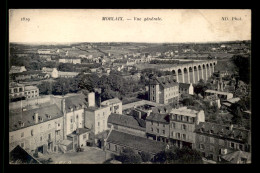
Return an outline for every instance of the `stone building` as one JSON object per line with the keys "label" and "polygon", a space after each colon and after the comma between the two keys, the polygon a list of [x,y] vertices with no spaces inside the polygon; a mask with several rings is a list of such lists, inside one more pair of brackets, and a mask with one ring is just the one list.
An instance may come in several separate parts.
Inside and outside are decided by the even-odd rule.
{"label": "stone building", "polygon": [[196,137],[195,130],[195,126],[201,122],[205,122],[205,115],[203,110],[198,111],[190,109],[187,109],[187,107],[182,107],[178,109],[172,109],[172,110],[169,117],[170,125],[170,143],[171,143],[181,148],[183,147],[181,146],[186,146],[191,148],[195,148],[195,135]]}
{"label": "stone building", "polygon": [[61,111],[56,104],[51,104],[44,106],[43,105],[32,109],[22,109],[10,110],[9,127],[9,150],[11,150],[18,145],[19,145],[23,148],[28,152],[33,153],[37,151],[43,153],[55,151],[58,151],[58,145],[61,140],[63,140],[63,115]]}
{"label": "stone building", "polygon": [[145,121],[141,119],[135,118],[132,116],[116,114],[113,113],[109,115],[108,120],[108,128],[111,129],[111,128],[114,130],[119,131],[130,134],[143,137],[146,137],[146,123]]}
{"label": "stone building", "polygon": [[122,102],[121,100],[117,98],[112,98],[114,99],[111,99],[101,102],[101,105],[105,106],[109,106],[110,108],[110,112],[113,113],[118,114],[122,114]]}
{"label": "stone building", "polygon": [[231,124],[230,126],[217,124],[208,122],[200,122],[196,127],[195,131],[196,135],[196,143],[195,148],[200,151],[202,152],[203,157],[207,158],[207,159],[216,161],[220,161],[222,156],[229,154],[233,152],[238,151],[251,152],[251,136],[250,131],[244,129],[236,128]]}
{"label": "stone building", "polygon": [[154,102],[164,104],[168,104],[174,102],[178,102],[179,98],[179,84],[176,82],[171,78],[163,77],[159,77],[161,78],[155,78],[151,80],[150,79],[149,88],[149,100]]}

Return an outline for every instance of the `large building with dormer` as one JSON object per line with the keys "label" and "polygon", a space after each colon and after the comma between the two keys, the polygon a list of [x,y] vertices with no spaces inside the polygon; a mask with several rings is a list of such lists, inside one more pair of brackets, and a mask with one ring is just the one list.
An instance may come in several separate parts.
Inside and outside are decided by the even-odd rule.
{"label": "large building with dormer", "polygon": [[157,103],[164,104],[168,104],[174,102],[178,102],[179,98],[179,84],[176,82],[175,82],[173,78],[167,77],[158,77],[150,80],[149,85],[149,100]]}

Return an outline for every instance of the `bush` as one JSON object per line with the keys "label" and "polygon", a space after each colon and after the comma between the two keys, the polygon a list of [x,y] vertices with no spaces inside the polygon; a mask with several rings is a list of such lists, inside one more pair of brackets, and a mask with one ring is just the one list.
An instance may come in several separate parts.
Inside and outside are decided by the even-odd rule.
{"label": "bush", "polygon": [[151,161],[152,157],[153,156],[149,153],[145,152],[142,151],[140,154],[143,162],[146,162]]}

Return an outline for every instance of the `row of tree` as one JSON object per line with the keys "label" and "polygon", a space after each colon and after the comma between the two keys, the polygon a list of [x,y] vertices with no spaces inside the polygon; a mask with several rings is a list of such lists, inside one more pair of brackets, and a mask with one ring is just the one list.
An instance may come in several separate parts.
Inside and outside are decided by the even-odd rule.
{"label": "row of tree", "polygon": [[124,164],[139,164],[143,162],[148,162],[160,164],[201,164],[203,163],[201,154],[199,151],[186,147],[181,148],[181,149],[177,147],[171,147],[170,149],[166,149],[156,154],[154,157],[150,154],[146,152],[135,153],[132,149],[128,148],[123,149],[123,150],[120,155],[115,157],[115,159],[120,161]]}

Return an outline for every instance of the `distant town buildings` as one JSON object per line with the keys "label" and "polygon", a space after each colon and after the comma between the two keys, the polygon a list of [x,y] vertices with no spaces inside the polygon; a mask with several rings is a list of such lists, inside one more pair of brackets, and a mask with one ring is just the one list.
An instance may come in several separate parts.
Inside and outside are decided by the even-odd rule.
{"label": "distant town buildings", "polygon": [[16,73],[20,73],[26,71],[27,71],[25,67],[26,66],[11,66],[11,70],[10,68],[9,74]]}
{"label": "distant town buildings", "polygon": [[79,58],[60,58],[59,61],[59,63],[68,63],[77,64],[81,64],[81,59]]}

